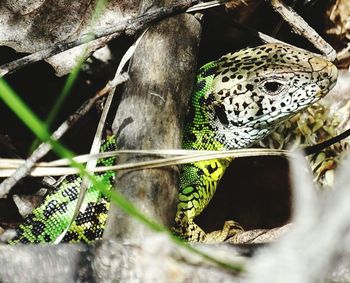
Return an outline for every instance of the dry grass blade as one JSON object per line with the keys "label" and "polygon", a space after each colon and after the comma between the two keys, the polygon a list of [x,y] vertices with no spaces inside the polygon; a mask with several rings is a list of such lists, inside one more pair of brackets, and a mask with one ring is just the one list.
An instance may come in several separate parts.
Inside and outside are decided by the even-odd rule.
{"label": "dry grass blade", "polygon": [[[165,158],[158,158],[154,160],[122,164],[111,166],[97,167],[90,172],[102,172],[110,170],[135,170],[155,168],[178,165],[206,160],[221,158],[235,158],[265,156],[292,156],[288,151],[284,150],[260,149],[238,149],[240,150],[218,151],[194,151],[178,150],[183,155]],[[79,172],[76,168],[66,167],[54,167],[58,164],[68,163],[68,160],[59,160],[51,163],[45,162],[37,163],[31,172],[30,176],[56,176],[76,174]],[[151,154],[160,156],[165,154],[170,155],[170,153],[174,154],[173,150],[135,151],[129,150],[131,151],[123,151],[107,152],[99,154],[95,154],[92,158],[97,158],[110,156],[114,156],[118,153],[141,153],[149,155]],[[9,166],[5,168],[4,164],[7,162],[11,163],[7,158],[4,163],[2,158],[0,161],[0,177],[5,177],[13,173],[15,169]],[[83,157],[79,156],[74,159],[79,162],[85,160],[89,155],[84,155]],[[13,164],[20,162],[20,160],[15,159]]]}
{"label": "dry grass blade", "polygon": [[[108,113],[113,100],[116,89],[116,86],[113,86],[110,91],[105,102],[103,111],[101,115],[91,148],[90,153],[95,154],[99,152],[101,146],[102,140],[103,129],[104,129]],[[56,244],[60,243],[63,239],[66,234],[77,217],[82,205],[85,198],[86,193],[90,185],[90,180],[86,175],[82,181],[79,191],[77,202],[75,208],[74,213],[69,223],[66,228],[57,238],[54,242]],[[122,58],[120,63],[115,74],[114,78],[110,84],[113,85],[113,81],[115,81],[120,75],[124,67],[129,61],[133,54],[135,49],[145,33],[148,31],[148,27],[139,37],[131,47],[127,51]],[[97,159],[89,159],[86,165],[86,170],[90,172],[96,168],[97,163]]]}

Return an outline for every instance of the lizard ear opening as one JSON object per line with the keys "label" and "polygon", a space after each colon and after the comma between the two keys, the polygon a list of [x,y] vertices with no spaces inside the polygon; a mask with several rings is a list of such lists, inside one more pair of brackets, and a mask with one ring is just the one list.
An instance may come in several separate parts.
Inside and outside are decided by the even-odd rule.
{"label": "lizard ear opening", "polygon": [[215,104],[213,105],[215,113],[222,125],[227,127],[228,125],[229,127],[229,121],[228,121],[224,106],[221,104]]}

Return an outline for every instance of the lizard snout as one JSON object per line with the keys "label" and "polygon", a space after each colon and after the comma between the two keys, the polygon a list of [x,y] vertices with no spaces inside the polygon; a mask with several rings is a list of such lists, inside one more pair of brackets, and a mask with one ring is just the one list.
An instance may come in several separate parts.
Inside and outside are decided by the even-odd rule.
{"label": "lizard snout", "polygon": [[321,97],[325,96],[335,85],[337,80],[338,72],[337,67],[331,62],[321,57],[314,57],[310,59],[309,58],[309,62],[313,71],[313,76],[316,80],[316,84],[321,88],[321,91],[319,95]]}

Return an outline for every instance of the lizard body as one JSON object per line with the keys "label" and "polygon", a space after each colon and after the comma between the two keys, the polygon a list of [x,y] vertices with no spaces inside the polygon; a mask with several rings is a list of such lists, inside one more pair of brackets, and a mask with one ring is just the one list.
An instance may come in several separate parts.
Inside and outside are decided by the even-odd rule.
{"label": "lizard body", "polygon": [[[262,139],[271,132],[280,123],[318,100],[330,91],[336,82],[337,72],[336,67],[331,63],[306,51],[280,44],[267,44],[259,47],[249,48],[225,55],[218,60],[204,65],[199,71],[184,131],[183,149],[198,149],[225,150],[249,147]],[[179,201],[176,219],[177,233],[187,240],[192,241],[214,241],[218,239],[223,240],[233,231],[242,228],[234,222],[225,223],[224,230],[212,235],[206,233],[195,224],[194,219],[202,212],[213,196],[220,180],[232,159],[222,159],[194,163],[183,166],[181,171]]]}
{"label": "lizard body", "polygon": [[[337,69],[333,64],[306,51],[281,44],[268,44],[257,47],[244,49],[224,56],[203,66],[199,71],[184,128],[183,148],[199,150],[224,150],[248,147],[259,141],[272,131],[279,123],[323,97],[334,86],[337,76]],[[190,241],[210,241],[210,237],[194,223],[195,217],[200,214],[212,198],[223,175],[232,159],[226,159],[203,161],[185,165],[181,167],[179,201],[175,222],[175,231],[183,238]],[[46,198],[44,202],[17,228],[17,236],[10,242],[52,242],[65,228],[73,212],[81,180],[79,176],[74,176],[68,179]],[[73,226],[62,241],[83,241],[88,242],[101,237],[109,205],[107,200],[101,196],[97,189],[92,187],[87,193],[87,198]],[[230,230],[241,229],[235,222],[229,222],[220,236],[225,238]],[[105,172],[98,176],[108,183],[114,178],[114,172]],[[110,138],[101,150],[115,149],[116,141]],[[113,159],[99,161],[103,164],[113,162]],[[44,214],[47,210],[55,212]]]}

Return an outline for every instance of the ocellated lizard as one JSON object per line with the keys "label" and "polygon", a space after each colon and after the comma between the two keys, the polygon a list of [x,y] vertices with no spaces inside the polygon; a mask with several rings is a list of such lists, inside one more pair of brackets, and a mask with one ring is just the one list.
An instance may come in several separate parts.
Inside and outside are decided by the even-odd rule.
{"label": "ocellated lizard", "polygon": [[[323,97],[335,84],[337,77],[337,69],[332,63],[306,51],[281,44],[267,44],[257,47],[244,49],[224,56],[218,60],[209,63],[200,68],[192,96],[184,129],[183,148],[199,150],[225,150],[249,147],[269,134],[279,123]],[[175,231],[183,238],[190,241],[209,241],[218,237],[222,239],[241,227],[234,222],[227,222],[222,232],[214,235],[207,234],[195,224],[194,219],[207,205],[213,196],[220,180],[231,162],[230,158],[197,162],[182,166],[180,180],[179,204],[175,220],[176,224]],[[26,243],[53,242],[68,224],[73,213],[81,180],[80,176],[68,176],[56,190],[48,195],[43,203],[30,214],[17,230],[17,235],[10,243]],[[88,192],[81,211],[73,225],[62,241],[67,242],[90,241],[101,238],[109,206],[108,200],[100,194],[97,188],[91,187]],[[98,173],[98,178],[111,185],[114,177],[114,172]],[[115,138],[109,138],[102,147],[102,151],[116,149]],[[106,166],[114,162],[115,157],[99,161]]]}

